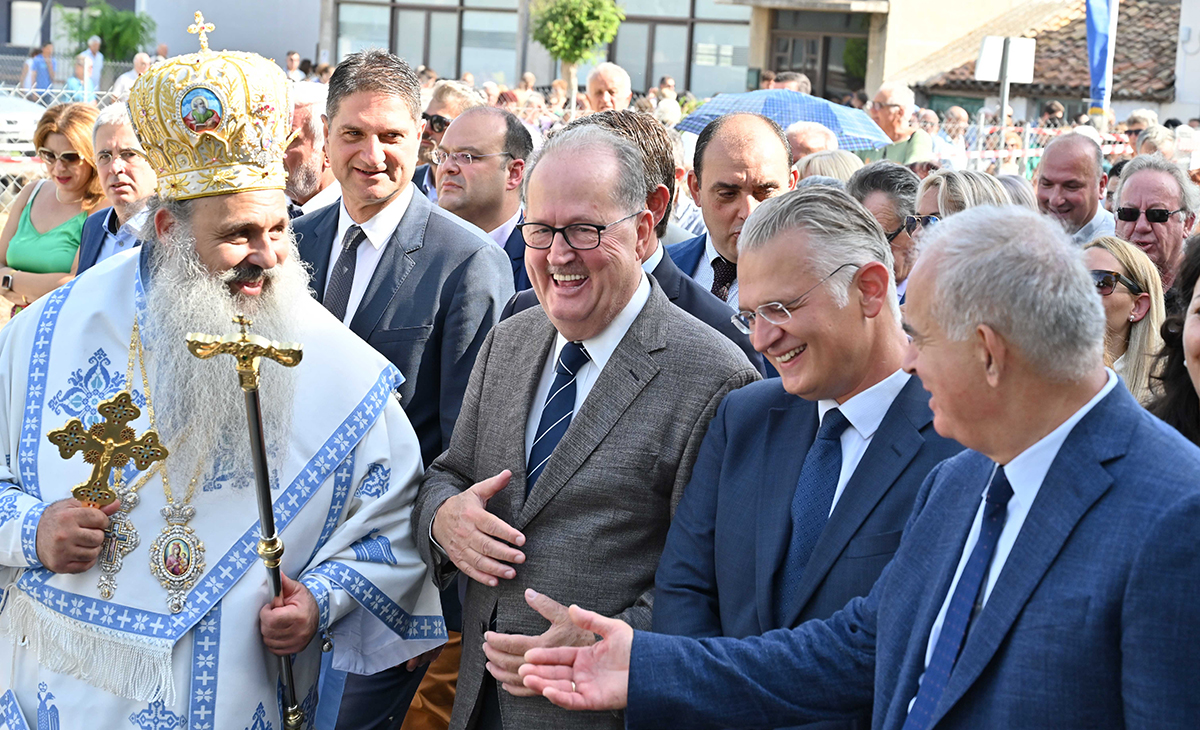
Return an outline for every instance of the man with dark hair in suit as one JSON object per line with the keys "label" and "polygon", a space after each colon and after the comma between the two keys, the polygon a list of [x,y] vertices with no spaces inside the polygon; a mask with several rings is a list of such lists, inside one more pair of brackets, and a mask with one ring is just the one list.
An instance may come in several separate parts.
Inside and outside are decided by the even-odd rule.
{"label": "man with dark hair in suit", "polygon": [[[475,357],[513,290],[510,264],[503,250],[474,227],[433,205],[410,182],[423,126],[419,114],[419,83],[406,62],[385,51],[369,50],[346,57],[330,79],[326,105],[326,150],[343,193],[340,203],[294,220],[301,258],[312,266],[314,295],[331,312],[394,364],[406,378],[397,393],[421,444],[422,458],[427,465],[448,446]],[[362,674],[349,674],[338,727],[360,729],[389,727],[390,717],[403,714],[421,676],[401,668],[362,666]],[[442,593],[448,629],[457,630],[457,595],[452,591]],[[325,702],[334,702],[337,693],[325,692]]]}
{"label": "man with dark hair in suit", "polygon": [[477,226],[505,250],[512,263],[515,290],[520,291],[530,286],[524,263],[525,244],[517,225],[522,221],[521,189],[526,162],[533,151],[533,141],[528,129],[515,115],[500,107],[478,106],[466,110],[449,125],[440,144],[431,154],[436,166],[438,206]]}
{"label": "man with dark hair in suit", "polygon": [[441,80],[435,83],[429,103],[421,114],[424,126],[421,136],[418,159],[422,164],[414,169],[412,180],[417,189],[433,203],[437,202],[436,164],[430,156],[440,143],[446,130],[451,122],[467,109],[486,104],[484,98],[470,86],[461,81]]}
{"label": "man with dark hair in suit", "polygon": [[141,226],[147,221],[146,205],[157,184],[157,176],[136,136],[125,104],[111,104],[99,113],[93,127],[94,164],[110,207],[99,210],[88,217],[83,228],[77,270],[78,275],[110,256],[140,245]]}
{"label": "man with dark hair in suit", "polygon": [[562,131],[549,139],[526,176],[526,264],[541,306],[530,308],[495,326],[480,353],[449,449],[428,469],[413,512],[418,548],[444,586],[460,571],[469,579],[463,609],[463,650],[451,729],[621,728],[622,720],[612,715],[571,716],[524,688],[515,672],[530,647],[588,644],[594,637],[571,627],[565,605],[582,602],[649,629],[653,602],[653,573],[676,505],[712,414],[725,394],[759,378],[742,353],[725,338],[674,306],[640,265],[656,218],[645,206],[648,192],[641,154],[633,144],[606,129],[590,125]]}
{"label": "man with dark hair in suit", "polygon": [[[903,331],[892,272],[891,251],[876,220],[844,192],[822,185],[784,194],[765,203],[748,221],[739,242],[741,323],[781,375],[730,393],[714,417],[669,533],[657,574],[653,631],[696,637],[751,636],[831,616],[853,597],[867,594],[895,551],[919,488],[933,466],[962,448],[936,434],[922,381],[901,369],[907,339]],[[869,728],[870,712],[864,712],[857,727]]]}
{"label": "man with dark hair in suit", "polygon": [[923,485],[895,557],[867,596],[854,599],[830,618],[748,639],[669,637],[635,632],[620,622],[574,608],[573,623],[606,639],[586,649],[533,650],[523,683],[561,704],[584,710],[627,707],[628,728],[690,728],[757,727],[830,719],[873,708],[875,730],[1055,728],[1127,729],[1195,728],[1200,720],[1200,653],[1200,449],[1142,409],[1103,362],[1105,316],[1083,258],[1057,222],[1022,207],[984,207],[957,213],[931,232],[911,277],[904,327],[912,339],[903,364],[928,388],[936,431],[970,448],[937,466]]}
{"label": "man with dark hair in suit", "polygon": [[786,135],[775,121],[757,114],[739,113],[722,116],[707,125],[698,137],[695,149],[693,170],[688,174],[689,189],[703,215],[707,233],[668,248],[667,253],[681,270],[728,304],[736,312],[738,301],[737,266],[737,241],[746,219],[766,199],[795,188],[799,175],[792,167],[792,155]]}
{"label": "man with dark hair in suit", "polygon": [[[660,240],[669,223],[675,192],[674,164],[670,138],[665,128],[651,116],[631,110],[600,112],[585,116],[571,123],[568,128],[597,125],[614,132],[635,144],[642,155],[648,193],[645,206],[655,216],[655,224],[645,250],[642,266],[645,271],[653,276],[670,301],[723,334],[741,348],[759,372],[765,374],[763,356],[753,349],[748,336],[736,328],[730,319],[728,309],[722,302],[682,272],[665,252]],[[502,319],[539,303],[536,294],[531,290],[519,291],[502,313]]]}
{"label": "man with dark hair in suit", "polygon": [[916,200],[920,179],[914,172],[903,166],[887,160],[880,160],[866,165],[853,173],[846,185],[847,192],[867,209],[879,223],[892,250],[897,293],[901,305],[905,304],[908,278],[917,258],[918,250],[909,232],[910,224],[915,232],[915,227],[909,219],[916,215]]}

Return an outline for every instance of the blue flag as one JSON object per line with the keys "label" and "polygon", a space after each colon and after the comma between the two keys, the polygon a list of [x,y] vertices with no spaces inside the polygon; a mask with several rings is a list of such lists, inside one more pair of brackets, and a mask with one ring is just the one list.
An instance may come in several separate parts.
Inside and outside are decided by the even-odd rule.
{"label": "blue flag", "polygon": [[1099,114],[1108,106],[1111,94],[1113,62],[1117,21],[1120,0],[1086,0],[1086,19],[1090,81],[1089,114]]}

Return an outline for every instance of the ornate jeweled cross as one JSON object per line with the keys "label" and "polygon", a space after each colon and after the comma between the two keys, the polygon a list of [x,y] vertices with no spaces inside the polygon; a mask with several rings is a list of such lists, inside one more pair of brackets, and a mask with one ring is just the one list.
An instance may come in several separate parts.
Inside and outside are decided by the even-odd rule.
{"label": "ornate jeweled cross", "polygon": [[115,501],[118,496],[108,487],[112,468],[122,468],[132,460],[137,470],[142,471],[167,457],[168,451],[159,441],[156,431],[147,431],[140,437],[127,424],[140,416],[140,412],[128,391],[123,391],[99,405],[98,412],[104,419],[86,430],[79,419],[72,419],[62,428],[48,434],[49,441],[58,447],[62,459],[69,459],[77,452],[84,451],[84,461],[94,466],[87,482],[72,489],[72,495],[85,506],[102,507]]}
{"label": "ornate jeweled cross", "polygon": [[257,390],[258,386],[260,359],[265,357],[287,367],[293,367],[302,360],[302,348],[294,343],[277,343],[260,336],[249,334],[248,329],[252,324],[251,320],[240,314],[232,319],[240,328],[240,333],[223,337],[192,333],[187,334],[187,345],[190,352],[199,359],[208,359],[220,354],[228,354],[234,356],[240,385],[243,390]]}
{"label": "ornate jeweled cross", "polygon": [[198,35],[201,51],[208,51],[209,49],[207,38],[207,33],[215,31],[215,25],[211,23],[205,23],[202,12],[196,11],[194,15],[195,22],[187,27],[188,33]]}

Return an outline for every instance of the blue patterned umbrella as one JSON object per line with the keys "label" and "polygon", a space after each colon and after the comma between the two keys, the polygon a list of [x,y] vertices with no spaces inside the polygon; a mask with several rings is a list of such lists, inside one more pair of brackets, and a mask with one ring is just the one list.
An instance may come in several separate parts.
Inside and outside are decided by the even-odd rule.
{"label": "blue patterned umbrella", "polygon": [[725,114],[740,112],[752,112],[768,117],[784,128],[798,121],[818,122],[836,133],[839,148],[847,150],[865,150],[881,148],[893,142],[863,110],[837,104],[818,97],[785,89],[773,89],[738,93],[721,94],[700,106],[675,126],[677,130],[699,134],[708,123]]}

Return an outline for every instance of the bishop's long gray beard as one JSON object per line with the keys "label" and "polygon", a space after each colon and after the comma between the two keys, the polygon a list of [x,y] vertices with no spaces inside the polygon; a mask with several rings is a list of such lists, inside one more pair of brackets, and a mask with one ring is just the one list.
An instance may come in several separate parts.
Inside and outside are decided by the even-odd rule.
{"label": "bishop's long gray beard", "polygon": [[[151,380],[151,395],[160,436],[171,453],[166,462],[176,499],[181,501],[187,485],[199,467],[202,483],[196,490],[198,502],[202,491],[228,485],[243,487],[254,484],[245,403],[231,358],[224,356],[205,361],[195,357],[187,350],[186,335],[193,332],[222,336],[238,331],[231,318],[243,313],[254,322],[250,332],[279,342],[297,341],[296,314],[308,298],[308,274],[297,254],[294,239],[289,229],[291,251],[286,261],[265,272],[257,267],[239,267],[218,275],[211,274],[199,260],[190,226],[176,226],[171,233],[159,240],[152,251],[147,296],[148,322],[143,337]],[[260,381],[262,417],[272,472],[280,466],[291,435],[296,371],[264,361]],[[232,294],[228,284],[240,277],[255,279],[259,274],[267,279],[258,298]],[[139,372],[131,386],[141,388]]]}

